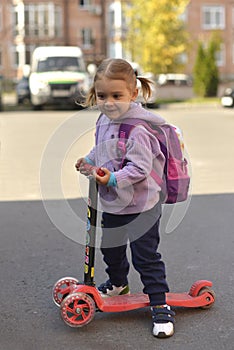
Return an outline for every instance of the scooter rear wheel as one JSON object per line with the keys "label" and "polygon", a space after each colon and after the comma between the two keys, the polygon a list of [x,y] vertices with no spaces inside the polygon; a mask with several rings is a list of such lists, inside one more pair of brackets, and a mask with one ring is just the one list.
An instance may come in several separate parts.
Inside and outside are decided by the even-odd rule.
{"label": "scooter rear wheel", "polygon": [[[207,292],[210,294],[211,298],[210,300],[208,296],[207,299],[208,303],[211,299],[215,299],[213,300],[215,301],[216,296],[214,291],[209,287],[205,287],[203,288],[199,291],[198,295],[201,295]],[[212,307],[213,305],[213,303],[203,306],[201,306],[201,309],[208,309]]]}
{"label": "scooter rear wheel", "polygon": [[62,278],[56,282],[53,288],[52,293],[52,297],[55,304],[59,307],[64,298],[71,292],[71,287],[76,285],[78,284],[78,280],[76,278],[70,277],[64,277],[66,278]]}
{"label": "scooter rear wheel", "polygon": [[62,301],[61,306],[61,316],[65,323],[71,327],[81,327],[91,322],[94,317],[96,308],[95,307],[95,303],[93,299],[87,294],[80,292],[76,293],[73,293],[69,295]]}

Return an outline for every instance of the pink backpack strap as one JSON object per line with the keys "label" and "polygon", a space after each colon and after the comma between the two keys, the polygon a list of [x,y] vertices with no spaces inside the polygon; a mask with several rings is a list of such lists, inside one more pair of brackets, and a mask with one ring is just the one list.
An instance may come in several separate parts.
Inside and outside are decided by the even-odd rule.
{"label": "pink backpack strap", "polygon": [[[149,124],[146,122],[140,119],[132,119],[127,122],[121,123],[119,129],[119,139],[117,145],[121,159],[120,169],[124,167],[126,160],[125,156],[127,151],[126,147],[126,143],[133,128],[138,125],[143,125],[147,130],[151,129]],[[153,168],[150,174],[150,175],[159,186],[161,187],[161,186],[163,182],[162,178],[160,177],[154,169]]]}
{"label": "pink backpack strap", "polygon": [[121,123],[119,128],[119,132],[117,145],[119,153],[119,155],[121,158],[121,160],[120,169],[124,167],[124,164],[126,160],[125,157],[127,149],[126,148],[126,143],[129,137],[131,131],[137,124],[138,123],[133,123],[129,121],[129,123]]}

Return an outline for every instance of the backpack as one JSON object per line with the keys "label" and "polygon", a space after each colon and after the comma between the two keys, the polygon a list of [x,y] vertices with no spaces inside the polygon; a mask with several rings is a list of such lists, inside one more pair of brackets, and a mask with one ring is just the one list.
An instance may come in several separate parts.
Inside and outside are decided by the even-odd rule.
{"label": "backpack", "polygon": [[142,125],[153,134],[156,136],[159,142],[161,150],[165,158],[165,164],[163,174],[163,179],[157,174],[155,170],[152,170],[151,175],[159,186],[161,187],[161,202],[171,204],[184,201],[187,199],[188,195],[190,180],[188,173],[188,168],[187,161],[183,154],[184,146],[181,130],[174,125],[168,124],[157,125],[143,120],[134,118],[134,119],[125,120],[125,123],[120,124],[119,133],[119,140],[117,146],[122,158],[121,163],[121,168],[126,164],[127,160],[125,159],[126,151],[126,144],[132,129],[138,125]]}

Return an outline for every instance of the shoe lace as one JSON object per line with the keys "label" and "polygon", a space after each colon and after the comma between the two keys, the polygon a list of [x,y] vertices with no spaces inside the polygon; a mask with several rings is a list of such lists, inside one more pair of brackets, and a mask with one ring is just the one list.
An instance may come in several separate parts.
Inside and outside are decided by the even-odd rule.
{"label": "shoe lace", "polygon": [[99,286],[98,288],[99,290],[100,291],[106,294],[107,292],[107,290],[113,290],[113,287],[109,279],[108,281],[107,281]]}

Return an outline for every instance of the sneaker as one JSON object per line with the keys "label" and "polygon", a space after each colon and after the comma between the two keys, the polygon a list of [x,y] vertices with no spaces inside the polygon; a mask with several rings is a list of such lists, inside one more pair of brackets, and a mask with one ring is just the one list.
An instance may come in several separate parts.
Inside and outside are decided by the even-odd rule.
{"label": "sneaker", "polygon": [[129,287],[128,285],[122,286],[116,286],[111,284],[110,280],[107,281],[99,286],[98,289],[99,292],[102,297],[109,297],[121,295],[128,294],[130,294]]}
{"label": "sneaker", "polygon": [[153,330],[152,332],[155,337],[162,338],[166,338],[172,336],[174,333],[174,322],[175,322],[174,318],[175,314],[168,305],[158,305],[160,306],[151,307],[153,323]]}

